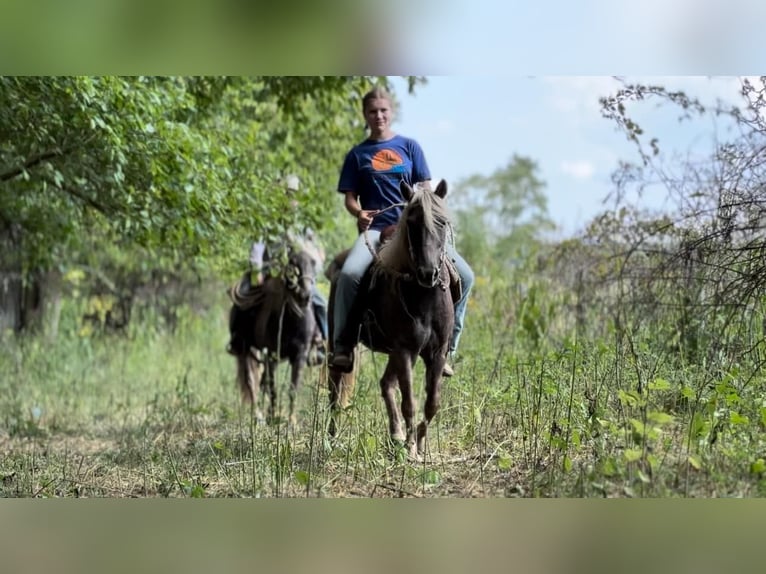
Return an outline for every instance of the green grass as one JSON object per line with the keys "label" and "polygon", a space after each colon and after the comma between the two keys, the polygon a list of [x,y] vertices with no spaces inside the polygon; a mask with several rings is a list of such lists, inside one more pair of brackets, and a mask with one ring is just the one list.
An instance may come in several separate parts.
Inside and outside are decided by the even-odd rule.
{"label": "green grass", "polygon": [[[309,370],[298,398],[298,426],[254,424],[250,409],[241,404],[236,384],[234,359],[223,351],[227,336],[224,304],[204,312],[183,311],[173,334],[146,318],[126,336],[85,335],[76,328],[64,329],[55,343],[36,338],[9,339],[0,354],[0,496],[13,497],[517,497],[763,496],[766,492],[766,413],[761,376],[744,366],[711,376],[711,371],[658,355],[649,344],[632,349],[613,341],[577,341],[571,332],[554,340],[551,326],[530,337],[530,321],[517,320],[527,301],[513,297],[498,303],[496,294],[478,285],[454,378],[445,380],[441,411],[429,429],[428,455],[422,463],[407,462],[388,442],[385,413],[377,382],[386,357],[365,352],[353,401],[343,415],[338,438],[327,438],[327,393],[318,368]],[[287,367],[281,366],[277,380],[286,411]],[[415,389],[422,414],[422,366],[417,365]]]}

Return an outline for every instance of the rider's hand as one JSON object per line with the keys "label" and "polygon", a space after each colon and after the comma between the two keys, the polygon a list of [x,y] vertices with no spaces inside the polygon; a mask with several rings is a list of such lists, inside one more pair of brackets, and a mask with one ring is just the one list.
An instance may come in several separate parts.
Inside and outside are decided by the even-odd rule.
{"label": "rider's hand", "polygon": [[372,222],[374,217],[378,212],[377,210],[362,210],[358,213],[357,220],[357,225],[360,232],[367,230],[370,226]]}

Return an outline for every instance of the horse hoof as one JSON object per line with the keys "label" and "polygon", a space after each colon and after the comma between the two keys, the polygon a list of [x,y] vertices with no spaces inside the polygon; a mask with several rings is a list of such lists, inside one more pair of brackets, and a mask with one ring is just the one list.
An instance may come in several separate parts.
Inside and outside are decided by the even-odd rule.
{"label": "horse hoof", "polygon": [[416,454],[410,454],[408,457],[408,462],[415,464],[422,464],[424,461],[424,456],[418,453],[414,453]]}
{"label": "horse hoof", "polygon": [[424,459],[421,451],[417,448],[415,444],[411,444],[408,450],[408,462],[422,463]]}

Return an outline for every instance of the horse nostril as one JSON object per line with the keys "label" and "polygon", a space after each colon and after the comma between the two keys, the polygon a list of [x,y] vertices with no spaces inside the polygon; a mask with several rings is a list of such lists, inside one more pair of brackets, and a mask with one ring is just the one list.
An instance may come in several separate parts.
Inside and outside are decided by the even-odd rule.
{"label": "horse nostril", "polygon": [[435,286],[438,279],[438,269],[418,268],[417,273],[418,281],[424,286]]}

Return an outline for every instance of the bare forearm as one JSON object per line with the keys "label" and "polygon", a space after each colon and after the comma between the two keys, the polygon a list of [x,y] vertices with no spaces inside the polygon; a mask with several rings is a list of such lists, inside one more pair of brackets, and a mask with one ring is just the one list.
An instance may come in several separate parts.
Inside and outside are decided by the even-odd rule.
{"label": "bare forearm", "polygon": [[352,193],[348,192],[345,196],[345,206],[347,210],[354,218],[358,218],[359,215],[362,210],[357,197]]}
{"label": "bare forearm", "polygon": [[357,226],[360,232],[369,228],[375,215],[377,214],[377,210],[366,210],[362,208],[355,193],[353,192],[347,192],[345,198],[345,206],[347,210],[357,221]]}

